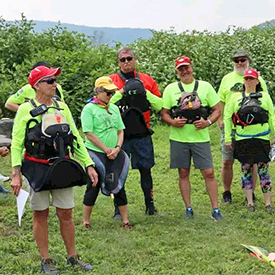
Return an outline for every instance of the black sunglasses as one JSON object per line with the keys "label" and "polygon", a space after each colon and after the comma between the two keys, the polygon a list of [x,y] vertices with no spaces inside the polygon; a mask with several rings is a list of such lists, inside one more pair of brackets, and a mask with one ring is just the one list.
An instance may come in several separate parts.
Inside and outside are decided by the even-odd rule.
{"label": "black sunglasses", "polygon": [[127,60],[128,61],[132,61],[133,59],[133,57],[129,56],[128,57],[124,57],[120,59],[119,58],[120,62],[125,62]]}
{"label": "black sunglasses", "polygon": [[114,92],[110,92],[106,91],[107,96],[110,96],[114,94]]}
{"label": "black sunglasses", "polygon": [[244,58],[242,59],[235,59],[234,61],[235,63],[239,63],[239,62],[243,63],[247,61],[248,60]]}
{"label": "black sunglasses", "polygon": [[41,82],[46,82],[48,84],[53,84],[57,82],[56,78],[50,78],[50,79],[38,81]]}

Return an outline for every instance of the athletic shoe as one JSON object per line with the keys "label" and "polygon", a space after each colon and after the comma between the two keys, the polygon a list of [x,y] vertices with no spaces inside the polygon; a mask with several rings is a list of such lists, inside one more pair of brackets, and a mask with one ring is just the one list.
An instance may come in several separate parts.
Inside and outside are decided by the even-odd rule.
{"label": "athletic shoe", "polygon": [[113,218],[115,220],[122,220],[122,217],[121,217],[119,209],[117,205],[115,205],[115,212]]}
{"label": "athletic shoe", "polygon": [[231,192],[230,191],[227,191],[223,192],[223,204],[231,204],[232,203],[232,199]]}
{"label": "athletic shoe", "polygon": [[67,257],[67,264],[72,264],[73,266],[77,266],[81,267],[84,271],[92,271],[93,269],[92,265],[87,263],[85,263],[81,261],[80,260],[78,255],[74,255]]}
{"label": "athletic shoe", "polygon": [[58,274],[58,271],[55,266],[55,262],[54,260],[50,258],[45,258],[47,259],[42,259],[41,262],[41,268],[43,273],[52,274]]}
{"label": "athletic shoe", "polygon": [[10,191],[6,189],[0,184],[0,193],[10,193]]}
{"label": "athletic shoe", "polygon": [[4,175],[0,174],[0,182],[5,182],[11,179],[9,178],[11,177],[2,176]]}
{"label": "athletic shoe", "polygon": [[212,216],[211,215],[212,219],[214,219],[215,221],[219,221],[222,220],[222,216],[219,209],[215,208],[217,209],[213,209]]}
{"label": "athletic shoe", "polygon": [[248,206],[248,210],[252,212],[256,211],[255,210],[255,206],[250,204]]}
{"label": "athletic shoe", "polygon": [[194,214],[194,212],[192,208],[193,207],[188,207],[186,208],[185,217],[190,218],[192,218]]}
{"label": "athletic shoe", "polygon": [[146,209],[145,214],[148,215],[159,215],[158,211],[157,210],[154,206],[154,204],[152,200],[146,207]]}
{"label": "athletic shoe", "polygon": [[272,206],[271,205],[267,205],[266,207],[266,211],[270,213],[274,213],[274,210]]}

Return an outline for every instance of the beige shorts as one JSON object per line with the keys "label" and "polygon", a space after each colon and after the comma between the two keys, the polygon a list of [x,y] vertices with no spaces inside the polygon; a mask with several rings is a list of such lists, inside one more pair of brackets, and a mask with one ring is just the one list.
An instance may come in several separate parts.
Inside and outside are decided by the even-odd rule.
{"label": "beige shorts", "polygon": [[51,205],[58,208],[65,209],[69,209],[74,208],[74,200],[73,187],[66,188],[62,189],[46,190],[47,191],[34,192],[34,191],[30,186],[30,192],[29,196],[30,202],[30,207],[32,210],[41,211],[47,209]]}

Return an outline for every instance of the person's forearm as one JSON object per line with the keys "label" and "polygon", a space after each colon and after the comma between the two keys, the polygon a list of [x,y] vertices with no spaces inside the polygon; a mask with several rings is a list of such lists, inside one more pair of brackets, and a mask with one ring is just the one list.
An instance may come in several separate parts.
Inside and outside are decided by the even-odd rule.
{"label": "person's forearm", "polygon": [[106,153],[108,153],[108,149],[109,149],[97,136],[90,132],[84,134],[86,135],[86,136],[92,144],[101,150]]}
{"label": "person's forearm", "polygon": [[17,176],[21,176],[21,166],[16,166],[12,168],[12,176],[13,178]]}
{"label": "person's forearm", "polygon": [[117,145],[122,146],[122,145],[124,141],[124,130],[118,130],[118,138]]}
{"label": "person's forearm", "polygon": [[5,107],[6,108],[11,111],[16,112],[17,112],[17,111],[19,107],[19,105],[18,104],[6,102]]}
{"label": "person's forearm", "polygon": [[165,122],[170,125],[172,125],[173,121],[173,120],[169,114],[168,112],[170,111],[168,109],[164,109],[164,107],[161,111],[161,119]]}
{"label": "person's forearm", "polygon": [[218,121],[219,123],[223,121],[224,109],[225,103],[220,101],[219,104],[220,110],[220,114],[221,114],[219,118],[218,117]]}

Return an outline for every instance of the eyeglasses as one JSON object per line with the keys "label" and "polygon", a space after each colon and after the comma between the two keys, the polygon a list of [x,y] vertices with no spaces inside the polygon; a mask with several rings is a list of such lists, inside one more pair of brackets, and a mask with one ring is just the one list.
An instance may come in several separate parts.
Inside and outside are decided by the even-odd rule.
{"label": "eyeglasses", "polygon": [[235,59],[234,61],[235,63],[239,63],[239,62],[243,63],[247,61],[248,60],[244,58],[242,59]]}
{"label": "eyeglasses", "polygon": [[106,91],[106,94],[108,97],[114,94],[114,92],[110,92]]}
{"label": "eyeglasses", "polygon": [[56,78],[49,78],[51,79],[42,80],[38,82],[46,82],[48,84],[53,84],[57,82]]}
{"label": "eyeglasses", "polygon": [[125,62],[127,60],[128,61],[132,61],[133,59],[133,57],[131,56],[126,56],[128,57],[124,57],[118,60],[121,62]]}

